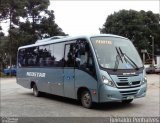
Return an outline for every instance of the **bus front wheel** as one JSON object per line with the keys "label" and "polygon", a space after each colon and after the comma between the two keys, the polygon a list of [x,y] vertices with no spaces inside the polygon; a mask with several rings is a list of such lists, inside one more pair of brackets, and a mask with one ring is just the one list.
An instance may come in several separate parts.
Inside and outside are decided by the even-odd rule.
{"label": "bus front wheel", "polygon": [[92,106],[92,99],[91,95],[89,91],[83,91],[81,95],[81,102],[83,107],[87,108],[91,108]]}
{"label": "bus front wheel", "polygon": [[40,92],[39,92],[37,87],[35,83],[33,86],[33,92],[34,96],[39,97],[40,96]]}

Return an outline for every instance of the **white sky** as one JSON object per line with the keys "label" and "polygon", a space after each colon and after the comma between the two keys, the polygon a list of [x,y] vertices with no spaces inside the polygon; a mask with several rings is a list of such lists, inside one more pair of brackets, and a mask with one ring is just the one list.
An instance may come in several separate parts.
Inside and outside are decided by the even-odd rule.
{"label": "white sky", "polygon": [[[127,0],[121,1],[123,0],[119,1],[93,1],[60,1],[56,0],[56,1],[51,0],[50,3],[49,9],[52,10],[54,10],[55,18],[56,23],[61,27],[64,32],[72,36],[74,35],[93,34],[99,34],[99,28],[101,28],[105,22],[108,15],[112,14],[113,13],[122,9],[126,9],[127,10],[131,9],[139,11],[141,10],[148,11],[150,10],[155,13],[159,13],[160,9],[159,6],[160,4],[158,0],[154,0],[148,1],[150,0],[144,1],[145,0],[139,1],[136,0],[132,1],[125,1]],[[6,33],[7,27],[8,25],[5,24],[4,28],[3,28]],[[4,24],[5,23],[1,24],[4,25]]]}
{"label": "white sky", "polygon": [[118,10],[124,9],[128,10],[131,9],[139,11],[139,10],[143,10],[147,11],[150,10],[154,12],[155,13],[159,13],[159,1],[155,1],[151,0],[153,1],[51,1],[51,5],[50,5],[49,9],[53,9],[55,13],[55,20],[58,25],[62,28],[64,32],[70,35],[90,34],[95,34],[100,33],[99,28],[101,28],[105,22],[108,15],[109,15],[115,11],[120,11]]}

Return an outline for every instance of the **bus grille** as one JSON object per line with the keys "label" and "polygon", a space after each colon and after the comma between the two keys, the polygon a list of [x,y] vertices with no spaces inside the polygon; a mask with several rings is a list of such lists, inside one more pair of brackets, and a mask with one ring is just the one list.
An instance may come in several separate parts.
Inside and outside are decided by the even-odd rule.
{"label": "bus grille", "polygon": [[120,91],[121,94],[124,99],[127,98],[127,97],[132,95],[133,96],[134,96],[138,93],[139,89],[138,90],[134,90],[124,91]]}
{"label": "bus grille", "polygon": [[116,83],[118,88],[132,88],[139,87],[141,83],[140,81],[130,81],[132,82],[129,81],[127,76],[118,76],[118,82]]}

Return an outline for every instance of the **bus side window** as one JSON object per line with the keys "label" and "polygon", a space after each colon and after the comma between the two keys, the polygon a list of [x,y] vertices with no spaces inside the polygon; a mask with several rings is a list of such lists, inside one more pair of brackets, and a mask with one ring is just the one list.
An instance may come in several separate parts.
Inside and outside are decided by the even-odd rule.
{"label": "bus side window", "polygon": [[65,59],[64,57],[65,63],[65,67],[74,67],[75,55],[76,48],[75,45],[76,47],[75,43],[69,43],[71,44],[66,44],[65,47]]}
{"label": "bus side window", "polygon": [[77,68],[85,71],[91,74],[91,75],[95,75],[95,69],[92,55],[91,50],[89,44],[88,42],[87,44],[87,42],[83,40],[84,41],[79,41],[78,40],[77,45],[76,60],[75,58],[76,62],[75,67],[77,67]]}
{"label": "bus side window", "polygon": [[31,66],[29,67],[33,66],[37,66],[36,62],[37,52],[36,51],[37,47],[33,47],[31,48],[21,49],[18,53],[18,61],[19,67],[24,67]]}
{"label": "bus side window", "polygon": [[38,53],[38,55],[36,56],[38,56],[36,61],[37,61],[39,66],[49,66],[49,61],[48,61],[51,56],[50,50],[50,46],[48,45],[44,45],[46,46],[39,46]]}
{"label": "bus side window", "polygon": [[25,61],[24,57],[25,53],[24,55],[25,51],[25,49],[20,49],[18,53],[18,66],[21,67],[25,66],[25,64],[24,59]]}
{"label": "bus side window", "polygon": [[63,67],[64,65],[64,43],[59,43],[55,44],[51,44],[50,47],[51,56],[52,57],[48,58],[49,64],[50,64],[54,67]]}

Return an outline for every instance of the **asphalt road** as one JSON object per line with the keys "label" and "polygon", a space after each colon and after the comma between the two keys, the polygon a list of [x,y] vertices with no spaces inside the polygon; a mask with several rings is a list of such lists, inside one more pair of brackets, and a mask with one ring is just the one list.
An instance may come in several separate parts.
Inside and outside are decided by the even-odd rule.
{"label": "asphalt road", "polygon": [[127,117],[153,117],[160,116],[160,75],[156,75],[152,74],[147,76],[148,82],[148,87],[147,96],[143,98],[137,99],[136,99],[130,104],[126,105],[119,103],[114,103],[96,104],[94,109],[86,109],[81,106],[78,102],[74,100],[47,94],[46,95],[45,93],[43,97],[34,97],[32,93],[32,90],[28,89],[26,89],[16,84],[16,79],[14,78],[0,78],[1,87],[0,91],[1,97],[1,105],[0,110],[2,118],[3,117]]}

